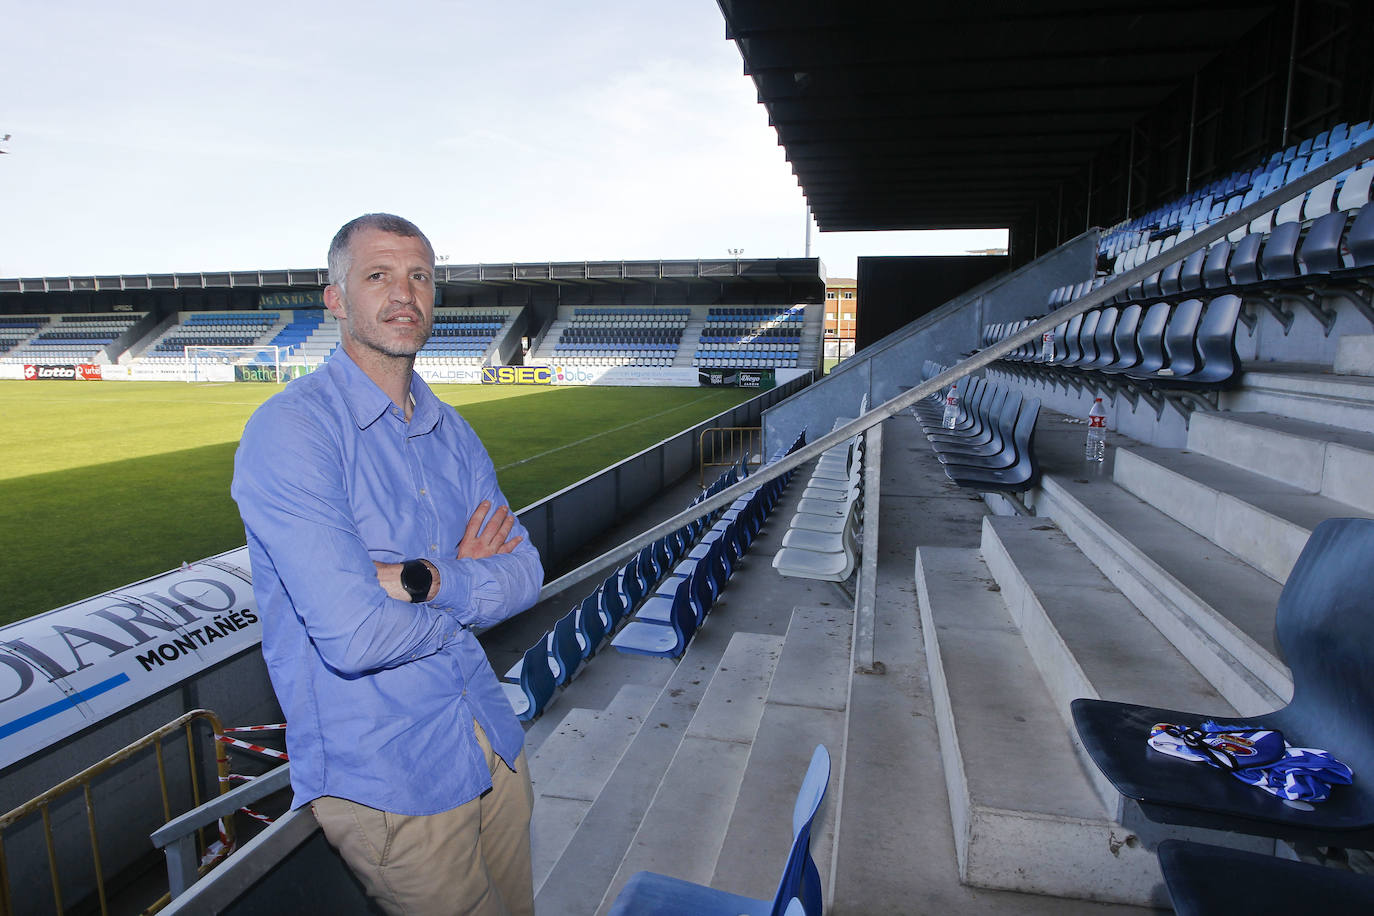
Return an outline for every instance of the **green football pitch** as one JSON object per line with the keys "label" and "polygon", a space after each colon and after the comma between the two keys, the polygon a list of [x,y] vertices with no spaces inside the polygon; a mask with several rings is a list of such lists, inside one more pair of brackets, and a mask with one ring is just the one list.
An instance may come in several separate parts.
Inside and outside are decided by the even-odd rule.
{"label": "green football pitch", "polygon": [[[263,384],[144,382],[102,383],[0,381],[0,529],[5,547],[0,569],[0,623],[24,618],[244,544],[243,529],[229,490],[234,452],[244,425],[254,409],[281,386]],[[747,399],[753,392],[735,389],[437,385],[433,390],[472,424],[490,451],[504,494],[517,509]]]}

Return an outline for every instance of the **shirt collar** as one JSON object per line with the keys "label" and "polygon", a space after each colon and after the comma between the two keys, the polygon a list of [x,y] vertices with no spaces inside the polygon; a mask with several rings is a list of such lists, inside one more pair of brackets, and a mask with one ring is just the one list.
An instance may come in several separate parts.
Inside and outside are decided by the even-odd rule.
{"label": "shirt collar", "polygon": [[[394,406],[390,398],[361,370],[341,346],[327,361],[326,367],[339,390],[356,425],[361,429],[369,427]],[[408,435],[418,435],[432,431],[438,424],[441,414],[439,401],[418,374],[413,373],[410,388],[414,403]]]}

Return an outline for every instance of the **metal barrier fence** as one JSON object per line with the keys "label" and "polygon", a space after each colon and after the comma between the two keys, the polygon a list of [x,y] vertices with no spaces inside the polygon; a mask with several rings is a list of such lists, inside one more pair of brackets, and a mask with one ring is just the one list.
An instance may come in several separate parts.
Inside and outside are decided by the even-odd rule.
{"label": "metal barrier fence", "polygon": [[[84,795],[86,822],[89,833],[95,886],[102,916],[109,912],[99,844],[92,785],[96,778],[151,746],[157,763],[164,821],[173,818],[162,741],[180,730],[184,730],[190,776],[189,784],[194,807],[201,804],[200,780],[197,773],[192,726],[198,720],[205,720],[212,732],[220,795],[228,790],[229,766],[225,745],[220,739],[224,731],[217,715],[209,710],[195,709],[182,715],[0,817],[0,916],[11,916],[18,913],[11,897],[8,867],[4,844],[4,832],[33,813],[41,814],[56,914],[64,913],[61,883],[50,813],[50,806],[60,798],[79,789]],[[220,821],[219,836],[225,852],[234,846],[234,829],[232,819]],[[157,912],[170,898],[165,895],[144,912]],[[34,912],[33,901],[26,901],[23,912]],[[201,839],[199,851],[203,855],[206,847]]]}
{"label": "metal barrier fence", "polygon": [[748,464],[758,467],[762,464],[762,426],[754,427],[717,427],[702,430],[699,439],[699,485],[704,488],[707,467],[728,467],[739,463],[740,456],[745,455]]}

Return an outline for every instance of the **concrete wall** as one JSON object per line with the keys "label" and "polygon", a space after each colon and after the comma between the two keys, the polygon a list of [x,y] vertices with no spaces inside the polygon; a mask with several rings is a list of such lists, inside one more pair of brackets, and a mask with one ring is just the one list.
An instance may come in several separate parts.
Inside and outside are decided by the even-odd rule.
{"label": "concrete wall", "polygon": [[964,354],[979,346],[983,324],[1045,314],[1047,297],[1052,289],[1091,278],[1095,272],[1098,235],[1095,230],[1075,238],[1020,269],[988,281],[972,289],[839,364],[825,378],[805,391],[764,413],[765,448],[771,453],[781,443],[790,443],[803,428],[811,440],[831,430],[835,417],[855,417],[863,395],[867,392],[871,408],[919,382],[922,366],[927,359],[953,365]]}

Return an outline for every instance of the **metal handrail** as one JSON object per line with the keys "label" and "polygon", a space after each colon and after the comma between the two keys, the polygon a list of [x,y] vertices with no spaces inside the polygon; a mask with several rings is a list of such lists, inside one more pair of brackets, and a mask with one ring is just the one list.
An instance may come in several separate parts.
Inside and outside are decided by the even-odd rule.
{"label": "metal handrail", "polygon": [[[196,709],[183,714],[77,774],[59,783],[0,817],[0,914],[7,916],[16,912],[11,897],[3,839],[4,830],[37,811],[42,816],[56,911],[60,915],[64,910],[49,811],[50,804],[59,797],[79,789],[83,792],[91,845],[96,887],[101,913],[108,914],[108,907],[91,788],[95,778],[150,746],[154,748],[161,790],[164,818],[171,819],[171,812],[161,740],[179,729],[185,729],[192,796],[195,805],[200,806],[200,782],[197,771],[191,727],[195,720],[203,719],[208,722],[215,737],[214,743],[220,793],[226,791],[229,778],[229,764],[224,745],[217,739],[224,732],[218,716],[210,710]],[[226,846],[232,846],[234,835],[232,821],[224,821]]]}
{"label": "metal handrail", "polygon": [[[708,467],[728,467],[740,464],[739,452],[742,443],[746,462],[758,465],[754,460],[756,441],[761,448],[762,426],[744,427],[710,427],[701,431],[698,445],[699,485],[705,488],[704,476]],[[722,455],[726,456],[725,460],[719,460]],[[710,446],[708,459],[708,441]]]}
{"label": "metal handrail", "polygon": [[1374,139],[1354,148],[1138,265],[1116,276],[1046,316],[887,401],[794,452],[764,466],[758,472],[654,526],[543,586],[538,601],[545,601],[586,580],[615,563],[624,562],[647,545],[705,513],[724,507],[754,488],[811,461],[830,448],[896,415],[910,406],[1029,343],[1073,317],[1096,308],[1163,267],[1205,247],[1293,197],[1374,155]]}

